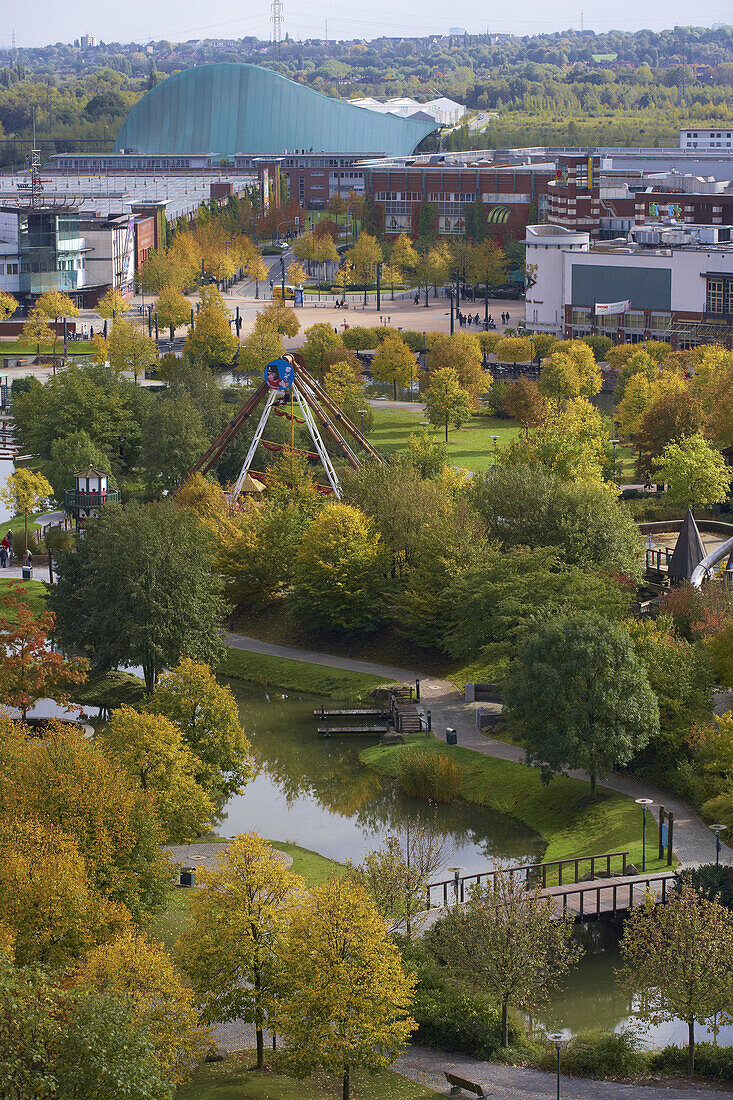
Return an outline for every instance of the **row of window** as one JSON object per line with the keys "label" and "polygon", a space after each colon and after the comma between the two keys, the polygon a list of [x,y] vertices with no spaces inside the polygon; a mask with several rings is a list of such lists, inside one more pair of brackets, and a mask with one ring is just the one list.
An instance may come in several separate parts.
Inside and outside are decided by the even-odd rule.
{"label": "row of window", "polygon": [[708,278],[706,292],[706,312],[721,315],[733,315],[733,277]]}
{"label": "row of window", "polygon": [[[602,330],[614,330],[618,328],[629,330],[642,330],[646,328],[644,311],[629,311],[620,315],[603,315],[596,318],[598,328]],[[591,314],[589,309],[572,309],[571,314],[571,325],[590,327],[591,323]],[[659,332],[666,331],[670,325],[670,314],[653,314],[648,325],[650,330]]]}

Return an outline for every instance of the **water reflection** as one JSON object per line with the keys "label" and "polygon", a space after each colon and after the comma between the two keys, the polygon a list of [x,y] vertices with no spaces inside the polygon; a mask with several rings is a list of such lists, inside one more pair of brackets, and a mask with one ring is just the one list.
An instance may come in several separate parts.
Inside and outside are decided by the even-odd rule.
{"label": "water reflection", "polygon": [[243,794],[229,801],[218,831],[228,835],[250,828],[274,839],[295,841],[336,860],[360,860],[366,852],[378,845],[385,834],[419,818],[430,820],[447,839],[446,865],[460,864],[470,871],[479,871],[498,862],[518,864],[540,859],[545,845],[537,835],[514,819],[468,803],[429,807],[422,801],[404,796],[395,784],[358,763],[358,752],[369,742],[362,739],[324,739],[318,736],[313,711],[320,700],[289,694],[273,694],[235,680],[230,683],[237,697],[244,726],[252,742],[259,773]]}
{"label": "water reflection", "polygon": [[[591,922],[575,927],[574,936],[583,947],[585,954],[573,971],[564,976],[558,992],[548,1006],[540,1012],[537,1021],[542,1028],[562,1031],[567,1035],[594,1029],[619,1030],[627,1026],[638,1030],[644,1045],[655,1048],[674,1043],[683,1046],[687,1041],[687,1026],[682,1020],[675,1020],[648,1026],[637,1013],[637,1002],[623,992],[614,975],[622,964],[619,946],[623,925]],[[733,1045],[733,1025],[718,1028],[718,1041],[721,1046]],[[713,1040],[713,1029],[696,1025],[697,1040]]]}

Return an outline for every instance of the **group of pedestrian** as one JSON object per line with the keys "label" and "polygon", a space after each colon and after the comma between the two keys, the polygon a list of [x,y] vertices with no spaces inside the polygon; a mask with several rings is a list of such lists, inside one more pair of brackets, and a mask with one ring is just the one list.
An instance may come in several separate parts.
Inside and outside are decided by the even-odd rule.
{"label": "group of pedestrian", "polygon": [[335,308],[348,308],[346,301],[343,297],[342,299],[336,300],[335,304]]}
{"label": "group of pedestrian", "polygon": [[478,312],[474,315],[470,314],[464,314],[460,309],[456,311],[456,317],[460,327],[475,325],[477,328],[480,324],[480,318]]}
{"label": "group of pedestrian", "polygon": [[5,568],[9,565],[12,558],[13,546],[13,538],[12,531],[8,530],[7,534],[0,541],[0,567]]}
{"label": "group of pedestrian", "polygon": [[510,315],[508,311],[506,312],[502,312],[501,317],[501,324],[504,326],[508,325],[510,320]]}

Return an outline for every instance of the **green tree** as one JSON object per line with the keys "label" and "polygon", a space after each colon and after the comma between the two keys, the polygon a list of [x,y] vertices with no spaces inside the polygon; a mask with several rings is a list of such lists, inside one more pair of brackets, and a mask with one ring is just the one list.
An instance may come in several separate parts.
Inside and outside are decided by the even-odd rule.
{"label": "green tree", "polygon": [[49,1100],[57,1095],[55,1067],[54,1062],[59,1038],[58,1005],[58,989],[45,972],[34,967],[17,967],[6,953],[0,949],[0,1079],[7,1097]]}
{"label": "green tree", "polygon": [[276,959],[289,916],[305,890],[302,880],[287,869],[281,855],[255,834],[249,833],[235,838],[226,848],[214,869],[200,872],[201,883],[207,888],[198,892],[194,900],[191,925],[178,942],[179,959],[192,980],[206,1019],[210,1021],[244,1019],[255,1024],[258,1070],[265,1067],[263,1029],[272,1011]]}
{"label": "green tree", "polygon": [[18,307],[18,302],[14,296],[6,292],[0,292],[0,321],[6,320],[12,316]]}
{"label": "green tree", "polygon": [[355,372],[349,362],[337,362],[330,365],[324,377],[323,384],[325,390],[331,398],[360,430],[367,433],[372,429],[374,417],[372,409],[368,402],[363,381]]}
{"label": "green tree", "polygon": [[381,915],[365,891],[352,883],[337,879],[313,889],[294,910],[278,959],[278,991],[273,1024],[285,1040],[283,1056],[293,1075],[306,1076],[316,1068],[341,1077],[343,1100],[349,1100],[351,1072],[362,1068],[371,1071],[390,1065],[404,1047],[415,1024],[409,1013],[415,977],[404,973],[398,950],[389,938]]}
{"label": "green tree", "polygon": [[22,515],[24,520],[25,545],[28,546],[28,514],[33,512],[44,500],[51,496],[53,490],[51,485],[42,473],[26,467],[20,467],[10,474],[0,490],[0,500],[11,510],[13,515]]}
{"label": "green tree", "polygon": [[255,772],[249,742],[241,725],[236,699],[228,685],[220,684],[207,664],[184,658],[178,666],[162,674],[147,704],[147,708],[151,713],[164,716],[179,727],[183,741],[193,755],[192,766],[196,780],[214,801],[221,804],[233,794],[240,793]]}
{"label": "green tree", "polygon": [[36,301],[36,308],[42,316],[52,319],[56,322],[53,330],[53,348],[54,364],[56,360],[56,347],[59,335],[58,326],[64,317],[75,317],[79,315],[79,310],[68,296],[59,291],[46,291]]}
{"label": "green tree", "polygon": [[178,288],[171,286],[164,286],[161,290],[155,306],[155,312],[157,312],[159,325],[170,330],[170,338],[172,343],[175,335],[175,329],[190,322],[191,305]]}
{"label": "green tree", "polygon": [[516,643],[535,628],[538,619],[543,621],[572,610],[596,612],[616,621],[628,613],[630,599],[628,589],[595,570],[566,566],[554,548],[538,548],[516,547],[510,550],[499,550],[494,546],[485,548],[483,554],[476,552],[458,567],[442,595],[437,629],[442,646],[454,657],[472,658],[496,643]]}
{"label": "green tree", "polygon": [[124,313],[129,307],[129,303],[118,288],[114,287],[110,287],[98,302],[96,308],[97,313],[103,318],[109,320],[113,318],[120,321],[123,317]]}
{"label": "green tree", "polygon": [[715,448],[698,432],[678,443],[674,442],[667,445],[659,459],[653,461],[653,465],[659,480],[670,483],[670,499],[690,508],[703,507],[719,502],[725,498],[729,490],[733,473],[720,452]]}
{"label": "green tree", "polygon": [[58,581],[49,592],[49,600],[57,618],[56,631],[63,644],[88,652],[97,668],[107,669],[127,665],[142,664],[148,693],[164,668],[174,666],[184,655],[215,661],[220,653],[219,626],[224,613],[220,579],[212,572],[213,556],[206,531],[192,513],[169,504],[145,506],[134,503],[121,507],[109,505],[98,519],[88,525],[86,535],[74,552],[60,555],[57,562]]}
{"label": "green tree", "polygon": [[414,285],[425,291],[425,305],[428,305],[430,286],[434,287],[444,282],[448,276],[449,260],[447,252],[439,246],[433,246],[420,253],[419,261],[413,272]]}
{"label": "green tree", "polygon": [[479,339],[475,334],[460,332],[452,335],[436,334],[428,354],[428,367],[431,373],[430,378],[438,370],[449,368],[454,370],[458,376],[461,386],[472,394],[488,391],[491,385],[491,377],[483,368],[482,361],[483,357]]}
{"label": "green tree", "polygon": [[533,357],[532,352],[532,345],[529,337],[516,337],[512,336],[503,338],[499,341],[495,350],[498,362],[519,363],[526,363],[531,361]]}
{"label": "green tree", "polygon": [[659,708],[643,665],[635,653],[627,630],[595,613],[581,612],[538,624],[535,634],[525,640],[516,662],[512,665],[504,693],[505,705],[512,719],[518,723],[526,740],[528,761],[542,768],[546,776],[571,768],[583,768],[589,773],[592,793],[595,797],[598,777],[603,778],[616,764],[627,764],[659,729]]}
{"label": "green tree", "polygon": [[540,888],[529,888],[520,878],[500,869],[486,884],[473,887],[466,903],[452,908],[427,934],[426,939],[430,950],[463,979],[493,994],[501,1008],[501,1045],[509,1044],[509,1006],[532,1012],[545,1003],[563,975],[578,959],[583,950],[572,941],[573,915],[559,916],[552,900],[542,896]]}
{"label": "green tree", "polygon": [[482,517],[488,538],[496,541],[502,546],[559,547],[566,563],[639,577],[644,547],[637,527],[627,507],[609,485],[592,482],[565,482],[542,465],[518,465],[505,466],[473,476],[468,487],[469,501]]}
{"label": "green tree", "polygon": [[105,366],[72,364],[47,382],[14,397],[13,408],[16,429],[22,446],[42,460],[50,460],[54,441],[83,429],[97,447],[110,457],[117,472],[135,465],[138,459],[141,424],[153,397],[145,390]]}
{"label": "green tree", "polygon": [[157,399],[150,410],[143,426],[141,442],[141,458],[148,490],[154,498],[175,489],[183,480],[197,459],[206,449],[207,437],[199,411],[185,393],[180,392],[175,395],[165,395]]}
{"label": "green tree", "polygon": [[625,923],[621,949],[624,964],[621,974],[624,986],[631,994],[642,993],[642,1013],[656,1022],[680,1017],[688,1025],[688,1076],[693,1078],[695,1061],[695,1023],[704,1023],[722,1012],[729,1012],[733,999],[733,970],[730,965],[733,948],[733,912],[702,896],[687,881],[671,895],[666,905],[655,906],[650,899],[645,906],[634,909]]}
{"label": "green tree", "polygon": [[3,782],[0,786],[0,818],[8,822],[35,821],[44,829],[54,829],[74,841],[83,860],[91,888],[104,898],[126,907],[137,922],[163,907],[171,868],[161,851],[162,833],[150,798],[128,779],[123,770],[78,730],[53,722],[45,728],[43,738],[29,736],[27,729],[16,723],[4,731],[2,747]]}
{"label": "green tree", "polygon": [[135,1020],[129,1000],[110,996],[107,992],[87,994],[72,990],[63,1005],[65,1024],[57,1045],[54,1060],[58,1094],[66,1100],[173,1100],[176,1085],[162,1070],[145,1024]]}
{"label": "green tree", "polygon": [[329,630],[348,631],[375,629],[384,616],[385,555],[372,521],[357,509],[345,504],[335,503],[326,505],[317,513],[302,535],[294,563],[294,579],[291,599],[296,614],[306,616],[313,627]]}
{"label": "green tree", "polygon": [[379,345],[373,358],[372,367],[373,374],[378,380],[392,383],[394,399],[397,400],[397,385],[404,387],[413,377],[416,371],[415,355],[399,334],[389,333]]}
{"label": "green tree", "polygon": [[233,604],[257,611],[267,606],[275,597],[286,589],[292,578],[293,559],[303,527],[309,517],[303,509],[289,502],[281,507],[266,507],[251,509],[241,516],[236,537],[219,552],[219,567],[226,582],[225,593]]}
{"label": "green tree", "polygon": [[428,419],[434,426],[444,428],[446,444],[448,440],[448,430],[450,423],[458,429],[471,415],[474,400],[469,392],[462,387],[457,371],[447,367],[432,371],[430,384],[424,395]]}
{"label": "green tree", "polygon": [[334,331],[333,326],[324,322],[318,322],[304,331],[306,339],[299,351],[304,360],[309,371],[319,378],[323,377],[325,366],[325,358],[327,353],[335,353],[342,352],[346,358],[346,350],[342,340]]}
{"label": "green tree", "polygon": [[23,339],[36,346],[37,358],[41,353],[41,346],[47,347],[55,345],[56,335],[49,325],[47,316],[35,305],[28,314],[23,326],[22,333]]}
{"label": "green tree", "polygon": [[200,294],[201,304],[193,328],[189,330],[184,346],[184,354],[193,362],[208,367],[231,363],[237,349],[238,343],[231,331],[229,321],[229,313],[221,296],[215,286],[209,285],[201,288]]}
{"label": "green tree", "polygon": [[353,266],[356,280],[364,284],[364,306],[367,301],[367,286],[375,280],[376,264],[382,261],[383,253],[380,245],[376,238],[364,230],[359,236],[348,253],[348,257]]}
{"label": "green tree", "polygon": [[259,314],[257,321],[251,333],[240,346],[238,366],[239,370],[262,377],[267,364],[284,353],[285,348],[282,336],[278,329],[267,320],[261,321],[263,314]]}
{"label": "green tree", "polygon": [[403,272],[408,273],[414,270],[417,266],[419,262],[419,256],[414,247],[411,238],[405,233],[401,233],[392,244],[390,251],[390,263],[397,269]]}
{"label": "green tree", "polygon": [[515,383],[509,385],[505,402],[505,409],[509,416],[518,421],[527,430],[538,427],[542,424],[547,414],[547,406],[536,382],[530,379],[521,378]]}
{"label": "green tree", "polygon": [[181,727],[161,714],[140,713],[127,705],[113,710],[101,734],[101,742],[106,745],[141,789],[152,794],[157,812],[169,843],[182,844],[208,831],[215,808],[204,790],[198,784],[194,776],[204,768],[184,741]]}

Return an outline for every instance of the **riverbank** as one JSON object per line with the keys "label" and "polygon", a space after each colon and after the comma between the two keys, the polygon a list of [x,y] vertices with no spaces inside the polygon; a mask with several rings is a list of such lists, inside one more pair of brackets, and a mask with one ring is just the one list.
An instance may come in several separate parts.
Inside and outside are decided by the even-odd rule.
{"label": "riverbank", "polygon": [[[463,799],[516,818],[539,834],[547,842],[543,860],[550,861],[613,852],[629,851],[629,864],[642,866],[641,810],[630,798],[601,787],[596,799],[591,799],[589,783],[581,779],[557,776],[547,785],[543,784],[539,770],[524,764],[479,753],[473,749],[447,745],[432,737],[416,734],[407,736],[407,746],[369,746],[360,753],[361,762],[382,774],[396,777],[399,754],[408,751],[434,751],[451,756],[463,770]],[[647,845],[646,870],[661,870],[667,864],[658,859],[655,836],[653,832]]]}
{"label": "riverbank", "polygon": [[226,654],[217,671],[222,675],[252,683],[265,688],[306,693],[314,696],[362,702],[368,699],[372,690],[387,683],[394,683],[394,678],[318,664],[304,660],[298,660],[271,653],[246,651],[230,643],[227,647]]}

